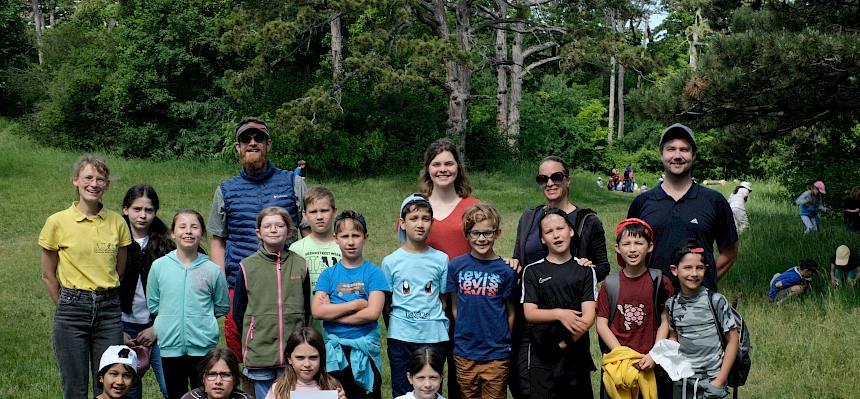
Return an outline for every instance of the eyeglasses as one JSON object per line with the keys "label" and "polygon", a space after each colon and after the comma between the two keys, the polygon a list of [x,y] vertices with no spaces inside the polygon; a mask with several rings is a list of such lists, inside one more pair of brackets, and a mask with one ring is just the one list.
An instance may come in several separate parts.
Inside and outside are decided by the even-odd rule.
{"label": "eyeglasses", "polygon": [[561,185],[568,176],[562,172],[556,172],[548,176],[540,174],[536,176],[535,181],[541,186],[546,186],[551,179],[556,185]]}
{"label": "eyeglasses", "polygon": [[209,372],[205,374],[205,379],[208,381],[215,381],[220,377],[221,380],[226,381],[230,381],[234,378],[233,377],[232,373],[228,372]]}
{"label": "eyeglasses", "polygon": [[240,134],[238,138],[238,142],[242,144],[249,144],[252,139],[258,143],[264,143],[268,140],[269,136],[262,132],[256,131],[252,133],[251,132],[247,132]]}
{"label": "eyeglasses", "polygon": [[484,237],[486,239],[491,239],[496,234],[497,230],[488,230],[484,231],[476,230],[469,230],[468,234],[471,239],[475,239],[476,240],[480,238],[480,237]]}

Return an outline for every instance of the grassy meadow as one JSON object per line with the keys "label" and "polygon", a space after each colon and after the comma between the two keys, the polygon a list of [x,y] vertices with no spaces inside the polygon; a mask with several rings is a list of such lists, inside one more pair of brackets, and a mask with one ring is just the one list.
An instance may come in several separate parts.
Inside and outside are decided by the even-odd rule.
{"label": "grassy meadow", "polygon": [[[830,290],[827,283],[830,258],[838,244],[847,243],[854,249],[860,248],[860,236],[847,233],[837,219],[825,219],[822,233],[804,238],[802,226],[792,201],[797,193],[788,193],[777,184],[756,181],[748,206],[751,229],[741,237],[739,260],[719,287],[728,297],[740,299],[739,310],[745,317],[753,335],[753,366],[749,381],[739,394],[746,398],[856,398],[852,376],[860,375],[860,314],[856,290]],[[8,133],[10,122],[0,119],[0,260],[0,320],[0,398],[49,398],[62,396],[50,341],[53,307],[41,282],[37,236],[46,217],[70,205],[75,195],[69,180],[72,164],[80,154],[46,148]],[[178,208],[192,207],[208,215],[214,189],[220,180],[238,173],[236,162],[179,160],[161,161],[127,160],[108,156],[111,173],[111,187],[105,197],[106,207],[118,211],[125,188],[144,181],[156,186],[162,201],[161,218],[168,222]],[[415,190],[419,158],[411,165],[390,165],[393,177],[377,177],[358,180],[314,181],[311,168],[310,184],[324,184],[334,191],[339,209],[357,209],[366,215],[371,235],[366,248],[366,257],[376,264],[397,247],[393,228],[401,198]],[[511,255],[517,219],[523,209],[541,203],[542,197],[532,179],[537,166],[527,169],[510,168],[508,172],[471,174],[475,197],[498,206],[503,216],[503,233],[497,244],[497,253]],[[805,256],[818,260],[821,272],[812,294],[776,308],[767,301],[766,286],[772,275],[789,267]],[[597,189],[592,173],[576,173],[571,191],[576,204],[596,209],[607,230],[607,242],[611,243],[615,224],[624,217],[633,195]],[[155,398],[157,390],[151,372],[145,379],[146,398]],[[716,188],[727,195],[733,187],[732,183]],[[384,397],[390,392],[386,380]],[[595,359],[600,361],[594,344]]]}

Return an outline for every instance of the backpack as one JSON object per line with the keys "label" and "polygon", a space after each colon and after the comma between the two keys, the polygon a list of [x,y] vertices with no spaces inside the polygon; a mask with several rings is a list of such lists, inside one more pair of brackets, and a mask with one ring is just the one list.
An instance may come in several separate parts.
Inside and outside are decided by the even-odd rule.
{"label": "backpack", "polygon": [[579,254],[579,250],[585,223],[590,218],[597,218],[596,212],[589,208],[578,208],[576,217],[575,230],[575,234],[571,243],[571,252],[574,257],[582,257],[585,255]]}
{"label": "backpack", "polygon": [[[738,327],[738,333],[739,341],[738,352],[729,374],[727,386],[733,388],[733,398],[737,398],[737,388],[741,386],[745,385],[751,368],[751,359],[750,355],[751,345],[751,337],[747,326],[743,318],[732,304],[729,304],[729,311],[735,322]],[[726,337],[722,330],[719,316],[715,309],[715,305],[716,297],[712,291],[708,290],[708,294],[710,299],[709,305],[723,350],[727,347]],[[674,308],[678,298],[679,293],[673,299],[670,311],[670,322],[673,320]]]}
{"label": "backpack", "polygon": [[[620,272],[608,275],[603,282],[603,286],[608,298],[609,304],[609,311],[608,324],[611,328],[612,323],[617,312],[617,303],[620,291]],[[663,274],[661,270],[649,268],[648,271],[652,281],[652,285],[654,314],[658,327],[660,323],[660,312],[658,310],[658,301],[662,290],[663,292],[662,281]],[[604,344],[602,340],[598,340],[602,351],[608,351],[608,347]]]}

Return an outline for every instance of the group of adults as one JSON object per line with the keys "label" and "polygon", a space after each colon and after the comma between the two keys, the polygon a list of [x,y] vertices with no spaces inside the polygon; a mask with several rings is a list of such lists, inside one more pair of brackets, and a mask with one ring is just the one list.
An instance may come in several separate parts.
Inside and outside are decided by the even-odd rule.
{"label": "group of adults", "polygon": [[[738,253],[738,238],[729,204],[721,194],[695,183],[690,175],[698,151],[694,135],[687,126],[676,124],[664,129],[658,145],[665,173],[663,183],[636,197],[629,209],[628,216],[644,219],[653,227],[655,244],[650,266],[670,276],[669,259],[673,248],[694,239],[704,248],[708,266],[704,285],[716,291],[718,281],[731,267]],[[294,171],[279,169],[267,157],[273,143],[266,122],[253,118],[245,118],[235,128],[236,147],[241,167],[238,175],[223,181],[215,190],[208,226],[212,235],[210,258],[224,268],[232,303],[233,288],[240,270],[239,261],[257,251],[255,219],[263,208],[276,205],[286,209],[294,220],[300,220],[302,199],[306,185]],[[572,250],[577,257],[590,259],[598,283],[608,275],[610,270],[603,224],[596,211],[570,201],[571,180],[569,164],[577,162],[549,155],[537,166],[536,182],[546,201],[525,210],[519,220],[511,265],[517,269],[546,257],[546,249],[540,242],[539,215],[544,205],[564,210],[576,230]],[[481,201],[473,197],[464,162],[456,147],[450,140],[440,139],[430,145],[424,155],[423,167],[419,180],[420,190],[430,199],[435,223],[428,239],[428,245],[444,252],[452,259],[470,251],[462,229],[462,217],[465,209]],[[524,319],[520,308],[512,339],[511,390],[516,398],[529,398],[528,359],[522,356],[530,340],[521,332]],[[239,332],[229,314],[224,320],[225,337],[229,348],[237,354],[242,353]],[[455,377],[447,378],[449,398],[458,399]],[[718,248],[718,256],[712,251],[715,242]]]}
{"label": "group of adults", "polygon": [[[628,217],[639,217],[651,224],[655,234],[655,246],[650,266],[662,269],[665,275],[670,275],[669,260],[672,249],[693,239],[705,247],[708,266],[704,285],[716,291],[718,280],[728,272],[738,254],[738,238],[730,205],[720,193],[696,184],[692,178],[692,169],[698,151],[692,129],[675,123],[662,132],[659,148],[665,174],[662,184],[636,197],[628,210]],[[290,171],[278,169],[269,162],[267,155],[272,143],[267,126],[261,120],[246,120],[237,127],[237,149],[242,167],[239,176],[224,181],[217,189],[209,223],[213,235],[212,259],[224,265],[231,288],[239,269],[237,262],[257,249],[252,220],[264,206],[279,205],[297,215],[303,182]],[[536,182],[544,197],[544,202],[524,211],[518,222],[512,265],[518,268],[546,257],[546,250],[540,241],[539,216],[541,208],[548,206],[563,210],[576,228],[574,255],[591,260],[598,283],[610,273],[603,225],[596,211],[570,201],[571,179],[568,161],[555,156],[548,156],[538,165]],[[424,155],[422,172],[419,179],[420,191],[429,198],[433,210],[434,224],[428,239],[429,245],[447,254],[452,259],[470,251],[462,230],[462,216],[467,208],[481,201],[473,197],[464,162],[455,145],[449,139],[440,139],[430,145]],[[524,329],[515,327],[513,337],[511,390],[517,398],[529,398],[528,361],[523,356],[529,338],[520,332]],[[224,321],[228,345],[233,351],[240,349],[239,338],[230,316]],[[449,398],[457,399],[456,378],[449,374]],[[520,309],[517,319],[519,327],[525,322]],[[715,242],[719,251],[717,256],[713,250]]]}

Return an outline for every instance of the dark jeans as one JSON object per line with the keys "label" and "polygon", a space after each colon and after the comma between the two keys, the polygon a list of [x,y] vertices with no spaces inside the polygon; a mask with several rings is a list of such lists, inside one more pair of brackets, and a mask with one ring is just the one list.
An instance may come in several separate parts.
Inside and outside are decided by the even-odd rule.
{"label": "dark jeans", "polygon": [[201,377],[199,369],[199,364],[204,356],[192,356],[185,355],[177,357],[162,357],[162,363],[169,399],[180,399],[186,393],[202,385]]}
{"label": "dark jeans", "polygon": [[[338,380],[341,384],[348,399],[381,399],[381,387],[382,379],[381,374],[376,365],[371,361],[372,369],[374,376],[373,392],[367,392],[357,384],[354,378],[351,364],[342,370],[330,372],[329,374]],[[345,345],[341,345],[346,359],[350,359],[350,355],[352,348]]]}
{"label": "dark jeans", "polygon": [[[61,288],[53,323],[52,343],[60,374],[65,399],[82,399],[91,398],[101,393],[101,389],[97,388],[99,363],[103,353],[109,346],[122,344],[122,328],[120,302],[117,289],[102,291],[89,291]],[[88,395],[89,377],[90,371],[93,376],[93,395]]]}
{"label": "dark jeans", "polygon": [[[431,347],[437,350],[444,358],[446,354],[447,341],[440,343],[417,343],[407,342],[389,338],[387,341],[387,347],[391,376],[392,397],[396,398],[414,390],[406,376],[407,368],[413,352],[418,349],[424,347]],[[449,364],[449,369],[454,368],[454,364]]]}
{"label": "dark jeans", "polygon": [[[152,370],[163,398],[168,396],[166,386],[160,355],[160,349],[156,342],[152,347],[150,355],[150,367]],[[123,331],[133,339],[142,331],[150,325],[125,322],[123,322]],[[129,399],[142,399],[142,379],[145,373],[140,375],[136,383],[130,388],[127,395]]]}

